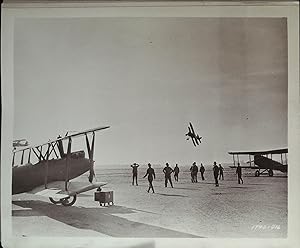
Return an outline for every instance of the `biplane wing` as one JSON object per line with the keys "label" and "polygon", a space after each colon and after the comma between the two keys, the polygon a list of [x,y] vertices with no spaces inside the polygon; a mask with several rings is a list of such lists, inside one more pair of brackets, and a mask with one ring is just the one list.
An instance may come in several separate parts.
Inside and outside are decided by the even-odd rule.
{"label": "biplane wing", "polygon": [[260,155],[275,154],[279,154],[288,153],[288,148],[283,148],[281,149],[266,150],[258,151],[243,151],[227,152],[231,155]]}
{"label": "biplane wing", "polygon": [[[195,143],[196,142],[197,145],[199,145],[198,141],[196,137],[196,134],[192,125],[190,121],[189,125],[190,123],[191,132],[192,130],[192,136],[194,137],[191,137],[193,141],[195,140],[195,142],[192,143]],[[197,146],[195,144],[193,145]]]}
{"label": "biplane wing", "polygon": [[62,181],[57,181],[49,183],[48,184],[46,189],[42,186],[40,186],[32,190],[27,192],[28,193],[34,194],[36,195],[50,198],[58,203],[62,200],[72,197],[75,197],[80,194],[94,189],[98,189],[106,185],[108,183],[104,182],[99,182],[88,184],[88,185],[84,183],[80,182],[74,182],[70,181],[68,184],[68,191],[64,190],[63,191],[64,186],[64,182]]}
{"label": "biplane wing", "polygon": [[58,138],[53,140],[48,140],[50,141],[41,144],[28,146],[24,148],[17,149],[13,152],[19,152],[24,150],[28,150],[34,148],[38,148],[46,145],[55,143],[60,141],[67,140],[70,138],[75,137],[83,136],[84,135],[109,128],[111,127],[109,126],[101,126],[103,127],[99,127],[86,130],[80,132],[72,133],[74,134],[69,134],[63,137]]}

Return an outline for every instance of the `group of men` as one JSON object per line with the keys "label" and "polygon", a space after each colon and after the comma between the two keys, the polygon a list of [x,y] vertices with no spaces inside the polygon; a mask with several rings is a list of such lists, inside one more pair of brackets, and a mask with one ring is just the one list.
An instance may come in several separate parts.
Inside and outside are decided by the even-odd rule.
{"label": "group of men", "polygon": [[[174,177],[175,181],[178,181],[179,169],[178,164],[175,165],[174,169],[171,168],[167,162],[166,165],[163,170],[165,177],[165,187],[167,187],[168,183],[168,181],[173,189],[173,184],[172,182],[171,175],[174,171]],[[223,174],[224,169],[220,163],[219,167],[215,161],[213,167],[213,171],[215,182],[215,186],[219,188],[219,181],[217,180],[224,180],[224,172]],[[151,189],[154,194],[154,188],[152,183],[155,178],[155,173],[153,168],[152,168],[150,163],[148,163],[148,168],[143,178],[147,177],[148,176],[149,187],[147,191],[149,193]],[[192,183],[197,183],[197,176],[199,169],[195,161],[190,168],[191,174],[191,179]],[[131,164],[133,177],[132,181],[132,185],[134,185],[134,181],[138,186],[137,180],[138,170],[139,164],[135,163],[134,162],[132,166]],[[236,172],[238,176],[238,183],[242,182],[243,185],[242,172],[239,162],[238,164]],[[204,175],[205,169],[202,163],[201,164],[200,168],[201,178],[203,180],[205,180]]]}
{"label": "group of men", "polygon": [[[172,168],[171,168],[167,162],[166,165],[163,170],[163,171],[165,175],[165,187],[167,187],[168,181],[173,189],[173,184],[172,182],[171,175],[174,171],[174,177],[175,181],[178,181],[179,168],[177,163],[173,170]],[[154,194],[154,188],[152,183],[155,178],[155,173],[153,168],[152,168],[150,163],[148,163],[148,168],[143,178],[146,178],[144,177],[148,176],[149,187],[147,191],[149,194],[150,188]],[[132,172],[133,176],[132,185],[134,185],[134,181],[138,187],[137,178],[137,169],[139,166],[139,164],[135,163],[132,165],[131,166],[133,170]]]}

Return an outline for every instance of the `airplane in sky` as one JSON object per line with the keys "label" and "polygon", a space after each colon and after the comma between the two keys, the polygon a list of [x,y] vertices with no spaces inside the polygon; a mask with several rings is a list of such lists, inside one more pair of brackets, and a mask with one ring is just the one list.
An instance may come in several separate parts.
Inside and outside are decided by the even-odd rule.
{"label": "airplane in sky", "polygon": [[190,137],[194,145],[195,146],[199,145],[201,142],[202,137],[199,137],[199,135],[195,133],[193,126],[191,122],[189,122],[188,131],[189,132],[184,135],[188,136],[187,140],[189,140]]}
{"label": "airplane in sky", "polygon": [[[287,157],[288,151],[287,147],[282,149],[278,149],[259,151],[245,151],[229,152],[229,154],[233,156],[233,166],[229,166],[232,168],[236,168],[237,167],[237,163],[240,163],[239,155],[248,155],[249,159],[250,160],[246,163],[250,165],[245,166],[241,165],[242,168],[247,168],[256,169],[255,174],[256,178],[257,177],[263,174],[267,174],[272,177],[274,173],[272,172],[275,171],[280,171],[284,173],[286,173],[288,168],[288,164]],[[277,154],[277,160],[274,159]],[[253,160],[252,158],[251,156],[253,156]]]}
{"label": "airplane in sky", "polygon": [[25,139],[16,139],[18,140],[13,140],[13,146],[14,148],[19,147],[28,146],[29,144],[29,142]]}
{"label": "airplane in sky", "polygon": [[[39,145],[27,147],[13,151],[12,168],[12,194],[17,194],[26,192],[48,197],[51,202],[55,204],[61,204],[65,206],[72,206],[76,201],[78,194],[94,189],[101,191],[101,187],[107,184],[103,182],[93,182],[95,178],[94,165],[94,154],[95,132],[109,128],[109,126],[104,126],[83,131],[64,136],[48,142]],[[85,140],[88,154],[88,157],[85,156],[84,150],[72,151],[72,139],[81,136],[85,136]],[[84,185],[80,182],[70,181],[89,171],[88,182]],[[67,150],[64,149],[63,141],[67,142]],[[17,157],[20,157],[20,161],[16,163]]]}

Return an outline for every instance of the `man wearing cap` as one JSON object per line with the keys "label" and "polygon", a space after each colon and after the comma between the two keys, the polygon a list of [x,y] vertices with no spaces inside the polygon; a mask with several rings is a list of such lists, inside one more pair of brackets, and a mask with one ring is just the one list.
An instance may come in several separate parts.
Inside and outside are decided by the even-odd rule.
{"label": "man wearing cap", "polygon": [[166,166],[163,170],[163,171],[165,175],[165,187],[167,187],[167,185],[168,181],[169,181],[172,188],[173,188],[173,186],[171,178],[171,174],[173,171],[174,170],[170,167],[169,166],[168,162],[167,164],[166,162]]}
{"label": "man wearing cap", "polygon": [[133,186],[134,184],[134,179],[136,182],[136,186],[138,186],[137,179],[138,172],[137,169],[139,166],[137,163],[133,163],[133,165],[131,165],[132,169],[133,178],[132,183]]}

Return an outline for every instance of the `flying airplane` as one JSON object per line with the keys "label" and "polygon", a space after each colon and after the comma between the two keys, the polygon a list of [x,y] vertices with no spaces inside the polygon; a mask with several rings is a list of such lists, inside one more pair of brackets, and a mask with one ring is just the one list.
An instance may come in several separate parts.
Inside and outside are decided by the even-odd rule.
{"label": "flying airplane", "polygon": [[[27,192],[48,197],[51,202],[55,204],[61,204],[65,206],[72,206],[76,201],[78,194],[84,192],[94,189],[101,191],[101,187],[107,184],[102,182],[92,182],[95,177],[93,156],[94,156],[95,132],[109,128],[109,126],[104,126],[83,131],[64,136],[48,142],[36,146],[32,146],[13,151],[12,168],[12,193],[17,194]],[[72,139],[80,136],[85,136],[86,146],[87,146],[88,158],[86,158],[84,150],[76,151],[72,151]],[[88,183],[82,186],[82,183],[70,181],[83,174],[89,170]],[[63,141],[67,141],[67,148],[65,153]],[[15,161],[19,153],[20,161],[19,164]],[[92,133],[91,138],[88,136]]]}
{"label": "flying airplane", "polygon": [[[247,168],[256,169],[255,174],[256,177],[267,173],[271,178],[273,175],[273,171],[275,170],[280,171],[284,173],[287,172],[288,165],[287,160],[287,156],[288,150],[289,149],[285,148],[283,149],[279,149],[260,151],[253,151],[233,152],[229,152],[230,155],[233,155],[233,161],[234,165],[229,167],[234,168],[236,168],[236,164],[240,162],[239,157],[239,155],[247,155],[249,156],[249,160],[247,163],[251,165],[247,166],[240,166],[243,168]],[[274,160],[275,155],[280,155],[280,159],[278,158],[279,161]],[[254,159],[250,159],[252,155]]]}
{"label": "flying airplane", "polygon": [[192,123],[190,121],[188,128],[188,133],[184,134],[189,137],[187,139],[188,141],[190,137],[194,145],[195,146],[199,145],[201,142],[202,137],[199,137],[199,135],[195,133]]}
{"label": "flying airplane", "polygon": [[16,139],[18,140],[13,140],[13,146],[14,148],[19,147],[28,146],[29,144],[27,140],[25,139]]}

